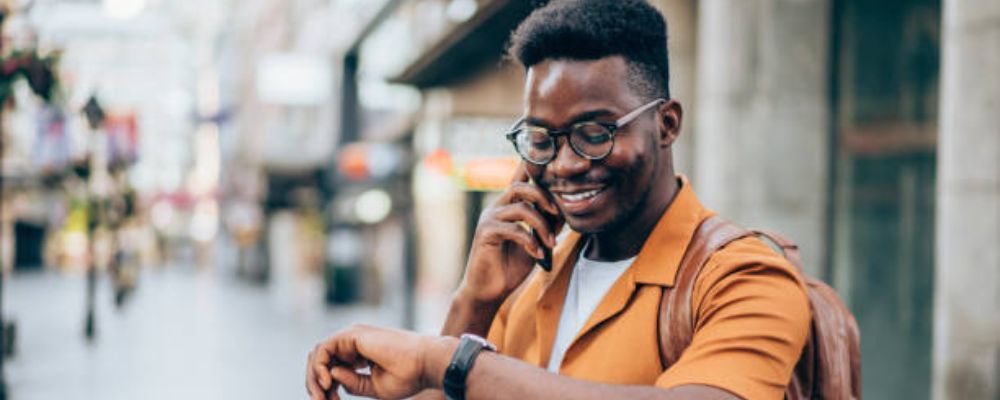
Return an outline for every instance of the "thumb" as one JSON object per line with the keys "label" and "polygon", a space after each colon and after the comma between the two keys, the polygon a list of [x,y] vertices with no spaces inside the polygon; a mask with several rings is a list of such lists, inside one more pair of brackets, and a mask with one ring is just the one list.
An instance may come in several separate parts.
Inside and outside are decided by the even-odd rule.
{"label": "thumb", "polygon": [[374,384],[370,375],[359,373],[349,368],[341,366],[336,366],[331,369],[331,373],[336,381],[341,384],[348,393],[355,395],[374,398],[376,397]]}

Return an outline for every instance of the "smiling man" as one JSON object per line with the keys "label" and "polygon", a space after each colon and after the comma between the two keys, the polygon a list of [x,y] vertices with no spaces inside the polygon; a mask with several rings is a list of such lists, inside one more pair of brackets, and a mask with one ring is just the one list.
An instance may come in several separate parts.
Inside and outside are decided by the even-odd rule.
{"label": "smiling man", "polygon": [[[441,337],[356,325],[320,343],[310,355],[306,385],[313,398],[335,397],[338,385],[352,393],[383,398],[406,397],[425,389],[442,389],[450,398],[503,399],[566,398],[781,399],[809,332],[810,310],[802,280],[791,265],[756,238],[738,239],[711,255],[692,284],[689,303],[693,336],[677,360],[661,359],[660,298],[680,281],[678,271],[694,235],[713,213],[701,205],[686,178],[675,174],[671,149],[681,130],[683,107],[669,96],[666,21],[653,7],[641,0],[556,0],[531,14],[512,35],[510,53],[527,68],[524,117],[506,134],[523,161],[513,183],[480,217],[463,281],[456,293]],[[571,229],[557,244],[556,235],[565,224]],[[370,365],[369,373],[354,369]]]}

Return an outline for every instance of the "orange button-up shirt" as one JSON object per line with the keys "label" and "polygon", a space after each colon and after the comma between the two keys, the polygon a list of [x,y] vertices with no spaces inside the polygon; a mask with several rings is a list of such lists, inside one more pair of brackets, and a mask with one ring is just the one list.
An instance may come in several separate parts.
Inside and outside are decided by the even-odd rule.
{"label": "orange button-up shirt", "polygon": [[[687,181],[681,177],[681,189],[647,239],[633,263],[611,287],[567,349],[560,368],[560,374],[580,379],[613,384],[653,385],[666,388],[687,384],[699,384],[717,387],[747,399],[781,399],[809,332],[810,312],[803,282],[790,263],[757,238],[739,239],[711,256],[696,281],[692,296],[692,314],[695,318],[695,330],[692,342],[676,363],[664,371],[660,363],[657,324],[662,287],[672,286],[684,252],[701,221],[714,214],[701,205]],[[583,242],[577,232],[570,232],[554,250],[552,272],[539,269],[501,307],[491,326],[489,340],[497,345],[500,352],[543,368],[548,364],[572,270]]]}

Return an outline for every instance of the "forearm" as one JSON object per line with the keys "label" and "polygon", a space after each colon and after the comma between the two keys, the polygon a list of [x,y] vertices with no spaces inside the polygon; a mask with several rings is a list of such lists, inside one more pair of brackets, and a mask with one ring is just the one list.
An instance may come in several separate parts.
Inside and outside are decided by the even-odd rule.
{"label": "forearm", "polygon": [[[467,399],[513,400],[548,399],[555,398],[594,399],[620,398],[673,400],[680,399],[697,399],[711,400],[738,399],[729,393],[715,388],[697,385],[689,385],[668,389],[651,386],[602,384],[575,379],[549,372],[516,359],[491,352],[480,352],[466,380]],[[445,371],[458,342],[455,338],[439,338],[428,349],[427,358],[428,384],[440,389]]]}
{"label": "forearm", "polygon": [[664,390],[649,386],[630,386],[602,384],[569,378],[496,353],[483,353],[479,357],[467,380],[467,399],[508,399],[515,400],[569,398],[585,400],[592,399],[627,398],[634,399],[670,399]]}
{"label": "forearm", "polygon": [[442,329],[441,335],[457,337],[464,333],[470,333],[485,337],[488,333],[491,324],[496,313],[500,306],[501,302],[487,303],[474,301],[471,296],[465,294],[460,290],[453,298],[446,320]]}

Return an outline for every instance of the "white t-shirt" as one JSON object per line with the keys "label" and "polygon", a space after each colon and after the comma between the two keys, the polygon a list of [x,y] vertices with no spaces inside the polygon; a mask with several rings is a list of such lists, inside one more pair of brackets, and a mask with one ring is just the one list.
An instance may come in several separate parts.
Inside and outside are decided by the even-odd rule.
{"label": "white t-shirt", "polygon": [[584,257],[589,243],[580,253],[576,264],[572,272],[548,366],[549,371],[558,373],[567,348],[582,328],[612,285],[634,261],[635,257],[625,260],[610,262],[603,262],[591,260]]}

